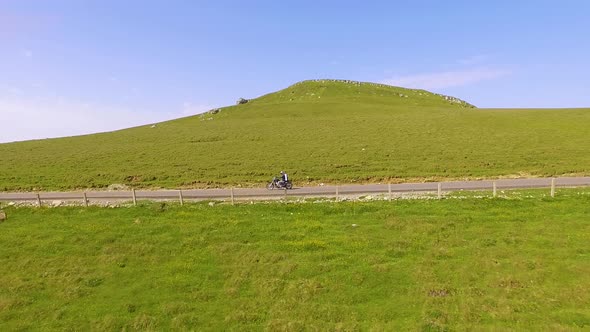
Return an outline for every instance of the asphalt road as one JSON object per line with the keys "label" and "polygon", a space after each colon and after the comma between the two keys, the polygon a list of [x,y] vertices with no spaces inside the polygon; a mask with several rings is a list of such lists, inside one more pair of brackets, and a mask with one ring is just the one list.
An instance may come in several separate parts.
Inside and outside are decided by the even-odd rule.
{"label": "asphalt road", "polygon": [[[337,189],[339,195],[380,194],[389,192],[389,184],[369,184],[365,185],[318,186],[310,187],[297,187],[287,191],[287,195],[293,197],[330,196],[335,197]],[[528,179],[508,179],[496,180],[497,190],[510,189],[518,189],[551,187],[551,178],[530,178]],[[182,190],[182,197],[187,200],[230,199],[232,194],[232,189],[201,189],[199,190]],[[286,190],[268,190],[264,188],[235,188],[233,192],[234,199],[261,198],[275,198],[284,197]],[[441,182],[442,191],[475,190],[492,190],[493,180],[484,180],[482,181],[467,181]],[[438,190],[438,182],[431,182],[427,183],[415,183],[391,184],[391,193],[433,192]],[[132,191],[87,191],[86,195],[89,201],[105,201],[112,200],[119,201],[132,199]],[[163,200],[179,200],[180,190],[160,190],[148,191],[136,191],[136,199]],[[39,193],[41,200],[83,200],[84,191],[76,192],[45,192]],[[590,177],[561,177],[555,179],[556,187],[571,187],[590,186]],[[37,201],[37,193],[7,193],[0,193],[0,201]]]}

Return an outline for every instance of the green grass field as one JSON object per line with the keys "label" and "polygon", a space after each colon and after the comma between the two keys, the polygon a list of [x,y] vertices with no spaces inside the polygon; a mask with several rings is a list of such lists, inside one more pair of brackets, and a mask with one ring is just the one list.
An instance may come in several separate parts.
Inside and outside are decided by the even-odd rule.
{"label": "green grass field", "polygon": [[0,191],[23,190],[62,190],[76,188],[103,188],[113,184],[124,184],[134,187],[194,188],[199,187],[259,186],[283,169],[289,171],[296,184],[370,182],[388,181],[397,182],[430,180],[521,176],[590,175],[590,141],[587,136],[590,125],[590,109],[512,110],[473,109],[427,92],[368,84],[353,84],[341,82],[302,82],[282,91],[253,100],[248,104],[221,109],[221,113],[190,117],[159,124],[154,128],[147,126],[115,132],[79,137],[0,144]]}
{"label": "green grass field", "polygon": [[507,199],[455,199],[352,203],[291,204],[271,203],[210,206],[202,204],[180,206],[144,203],[140,207],[102,208],[7,208],[8,220],[0,225],[0,325],[4,331],[27,330],[159,330],[238,331],[261,330],[281,331],[326,330],[342,331],[449,330],[538,330],[565,331],[590,328],[590,190],[561,190],[555,199],[546,198],[546,192],[533,191]]}

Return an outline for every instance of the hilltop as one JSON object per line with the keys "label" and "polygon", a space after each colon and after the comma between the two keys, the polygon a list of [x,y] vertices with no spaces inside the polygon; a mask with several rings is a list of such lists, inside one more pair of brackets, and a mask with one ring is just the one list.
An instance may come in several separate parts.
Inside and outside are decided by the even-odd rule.
{"label": "hilltop", "polygon": [[0,191],[25,190],[60,190],[78,188],[106,188],[114,184],[146,188],[180,188],[244,186],[260,186],[281,169],[289,171],[297,185],[325,183],[429,181],[443,179],[590,174],[590,143],[585,135],[590,125],[590,111],[586,109],[538,110],[500,110],[480,109],[460,99],[424,91],[343,80],[314,80],[297,83],[283,90],[252,99],[248,103],[222,108],[203,114],[161,123],[102,134],[4,144],[0,144]]}
{"label": "hilltop", "polygon": [[474,108],[476,107],[458,98],[434,93],[424,90],[410,89],[375,83],[346,80],[326,79],[319,79],[317,80],[308,80],[299,82],[285,89],[254,99],[258,103],[276,103],[299,102],[309,103],[320,102],[325,102],[326,99],[341,102],[344,100],[351,102],[384,102],[390,105],[453,106],[458,106],[468,108]]}

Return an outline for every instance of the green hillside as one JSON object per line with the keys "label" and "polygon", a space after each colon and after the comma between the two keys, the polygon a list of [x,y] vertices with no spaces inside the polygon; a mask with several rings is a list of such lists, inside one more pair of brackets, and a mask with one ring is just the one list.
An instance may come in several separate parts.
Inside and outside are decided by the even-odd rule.
{"label": "green hillside", "polygon": [[590,109],[514,110],[477,109],[462,101],[421,90],[412,90],[376,84],[347,81],[320,80],[302,82],[280,91],[252,100],[246,104],[224,108],[215,114],[209,113],[158,124],[154,128],[150,125],[114,132],[77,137],[0,144],[0,190],[47,190],[81,188],[102,188],[114,184],[124,184],[135,187],[216,187],[260,185],[282,169],[289,171],[298,186],[310,183],[392,182],[466,178],[590,174],[590,141],[587,136],[590,125]]}

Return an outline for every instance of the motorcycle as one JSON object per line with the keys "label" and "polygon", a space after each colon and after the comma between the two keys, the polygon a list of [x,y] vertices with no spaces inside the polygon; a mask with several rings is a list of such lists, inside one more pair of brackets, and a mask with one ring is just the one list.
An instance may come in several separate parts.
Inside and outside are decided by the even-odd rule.
{"label": "motorcycle", "polygon": [[267,189],[269,190],[278,189],[292,189],[292,184],[290,180],[284,181],[282,181],[282,179],[275,177],[274,177],[271,182],[267,185]]}

